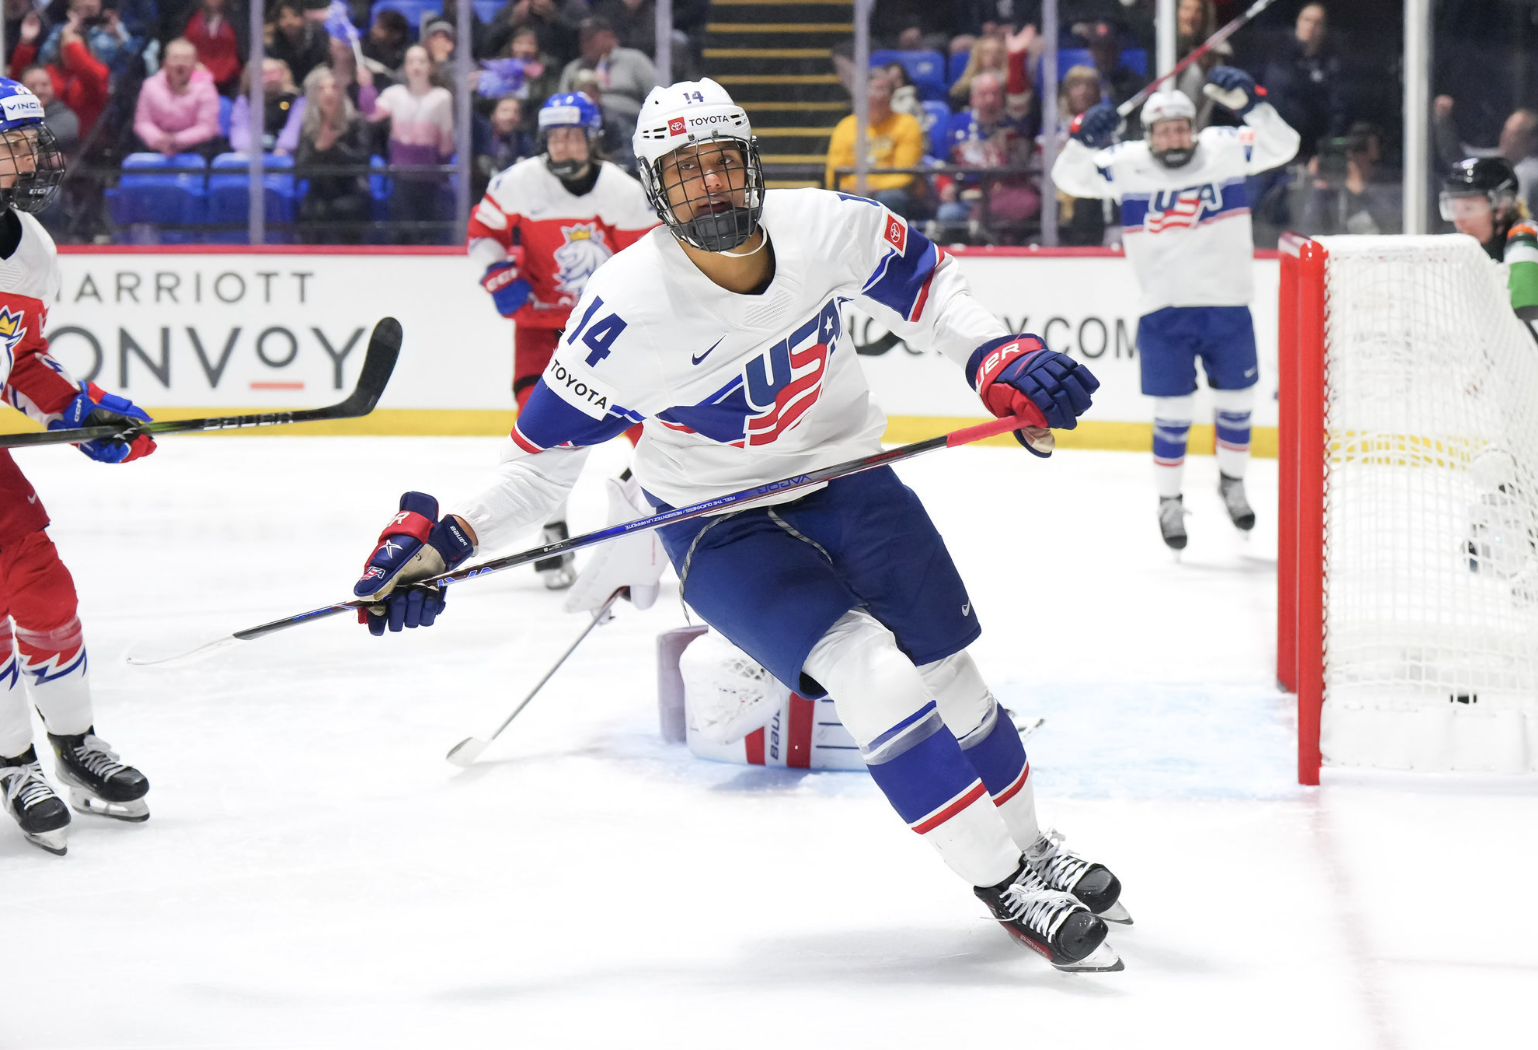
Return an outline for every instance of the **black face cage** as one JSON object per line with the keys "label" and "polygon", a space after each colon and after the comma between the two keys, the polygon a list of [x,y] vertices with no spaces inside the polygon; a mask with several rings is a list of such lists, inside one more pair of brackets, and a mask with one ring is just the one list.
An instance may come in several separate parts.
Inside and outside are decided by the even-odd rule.
{"label": "black face cage", "polygon": [[[665,155],[675,159],[672,181],[664,184],[662,157],[655,164],[639,158],[641,180],[649,201],[659,217],[675,236],[693,246],[710,252],[724,252],[740,246],[758,230],[764,203],[764,176],[756,136],[745,143],[741,139],[716,133]],[[743,154],[742,176],[732,175],[727,179],[728,191],[734,198],[740,190],[746,206],[732,206],[729,210],[698,213],[688,221],[680,220],[669,200],[668,189],[682,182],[677,176],[676,159],[691,150],[697,161],[703,148],[718,149],[724,146],[734,147]],[[705,202],[707,198],[698,195],[687,199],[691,205]]]}
{"label": "black face cage", "polygon": [[0,187],[0,205],[12,207],[19,211],[39,213],[46,209],[56,195],[65,175],[64,157],[51,130],[45,124],[39,123],[0,133],[0,177],[7,172],[15,173],[11,185]]}

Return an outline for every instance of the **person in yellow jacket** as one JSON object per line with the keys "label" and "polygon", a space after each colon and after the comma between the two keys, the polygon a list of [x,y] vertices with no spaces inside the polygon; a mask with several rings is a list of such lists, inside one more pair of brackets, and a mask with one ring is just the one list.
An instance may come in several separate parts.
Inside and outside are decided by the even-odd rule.
{"label": "person in yellow jacket", "polygon": [[[885,74],[874,70],[869,78],[867,139],[871,173],[867,177],[867,194],[907,220],[927,216],[927,185],[922,176],[899,174],[881,175],[879,169],[916,167],[922,163],[924,152],[924,132],[918,121],[910,115],[893,111],[891,107],[892,86]],[[852,174],[835,178],[835,168],[855,166],[856,115],[850,113],[836,126],[831,138],[827,163],[826,186],[845,192],[855,192],[855,178]]]}

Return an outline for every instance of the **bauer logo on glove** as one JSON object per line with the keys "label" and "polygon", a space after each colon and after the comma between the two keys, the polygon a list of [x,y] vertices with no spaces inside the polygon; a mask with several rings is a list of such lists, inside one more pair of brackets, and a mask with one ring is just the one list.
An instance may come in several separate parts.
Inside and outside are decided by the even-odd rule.
{"label": "bauer logo on glove", "polygon": [[385,527],[353,591],[357,598],[379,598],[378,603],[359,610],[359,618],[377,637],[385,632],[432,625],[445,606],[445,586],[428,587],[412,585],[459,566],[472,554],[474,548],[457,519],[449,515],[438,521],[438,503],[431,495],[409,491],[401,497],[399,511]]}
{"label": "bauer logo on glove", "polygon": [[[1035,426],[1059,429],[1075,429],[1078,417],[1091,407],[1093,393],[1100,385],[1089,369],[1064,354],[1048,349],[1038,336],[1023,334],[1002,337],[985,343],[972,354],[967,371],[973,385],[990,411],[997,417],[1020,416]],[[1015,436],[1024,446],[1041,455],[1019,430]]]}

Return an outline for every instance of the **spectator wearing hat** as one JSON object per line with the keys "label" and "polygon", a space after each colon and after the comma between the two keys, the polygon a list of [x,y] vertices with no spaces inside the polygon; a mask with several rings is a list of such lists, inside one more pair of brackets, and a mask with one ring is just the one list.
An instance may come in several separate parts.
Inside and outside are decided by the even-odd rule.
{"label": "spectator wearing hat", "polygon": [[601,91],[600,105],[606,118],[611,117],[633,132],[644,98],[658,84],[657,71],[650,57],[634,49],[621,47],[612,26],[605,19],[590,16],[581,23],[579,38],[580,55],[563,69],[558,92],[575,91],[575,77],[585,69],[596,74]]}
{"label": "spectator wearing hat", "polygon": [[143,82],[137,101],[134,118],[134,132],[145,149],[169,156],[190,151],[213,153],[222,151],[224,141],[219,129],[219,102],[212,75],[207,70],[198,68],[197,49],[188,41],[179,37],[167,44],[161,69]]}
{"label": "spectator wearing hat", "polygon": [[330,56],[329,35],[321,24],[306,18],[302,0],[279,0],[276,10],[272,42],[266,51],[267,55],[285,62],[294,82],[302,82],[314,67],[328,63]]}
{"label": "spectator wearing hat", "polygon": [[458,88],[457,75],[457,64],[454,57],[457,45],[457,29],[454,23],[442,18],[431,20],[424,28],[421,37],[422,46],[426,48],[433,68],[433,83],[446,89],[453,95],[457,95]]}

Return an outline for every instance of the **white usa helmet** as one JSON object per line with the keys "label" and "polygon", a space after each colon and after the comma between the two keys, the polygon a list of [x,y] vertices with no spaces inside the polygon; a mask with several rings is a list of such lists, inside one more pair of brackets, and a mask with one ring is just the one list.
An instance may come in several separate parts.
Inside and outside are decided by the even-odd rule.
{"label": "white usa helmet", "polygon": [[[644,189],[660,220],[681,240],[707,251],[727,251],[745,242],[758,228],[764,201],[764,175],[756,141],[747,114],[718,83],[708,78],[695,82],[682,82],[652,89],[641,108],[632,142]],[[663,179],[662,159],[680,150],[716,152],[722,143],[734,143],[741,153],[741,181],[727,173],[733,197],[730,208],[701,213],[698,207],[687,221],[676,214]]]}
{"label": "white usa helmet", "polygon": [[[1194,131],[1196,112],[1195,106],[1189,97],[1177,89],[1153,93],[1144,103],[1141,112],[1141,122],[1145,130],[1145,138],[1149,137],[1155,123],[1162,121],[1184,119],[1190,122]],[[1192,159],[1196,150],[1194,137],[1191,146],[1157,151],[1150,150],[1157,161],[1169,168],[1180,168]]]}

